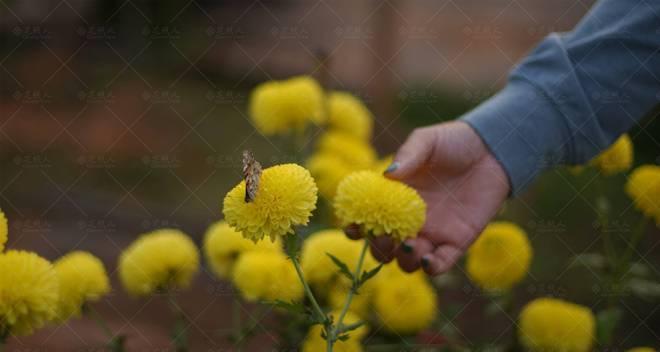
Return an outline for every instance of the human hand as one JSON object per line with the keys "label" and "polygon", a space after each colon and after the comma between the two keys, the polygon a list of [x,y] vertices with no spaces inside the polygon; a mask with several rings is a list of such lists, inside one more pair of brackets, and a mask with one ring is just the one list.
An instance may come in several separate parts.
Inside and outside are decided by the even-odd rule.
{"label": "human hand", "polygon": [[371,248],[374,257],[383,262],[388,262],[396,258],[402,269],[410,272],[416,270],[421,266],[429,275],[438,275],[450,269],[496,214],[509,193],[510,186],[505,171],[473,129],[463,121],[452,121],[414,130],[397,153],[392,164],[385,173],[387,177],[401,181],[416,189],[427,204],[427,213],[426,222],[417,237],[409,239],[397,246],[391,238],[383,236],[372,239]]}

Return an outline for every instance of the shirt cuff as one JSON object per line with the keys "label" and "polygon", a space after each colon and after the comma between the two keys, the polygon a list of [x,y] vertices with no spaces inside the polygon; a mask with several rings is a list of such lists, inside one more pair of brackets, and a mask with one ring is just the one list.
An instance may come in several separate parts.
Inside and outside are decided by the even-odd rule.
{"label": "shirt cuff", "polygon": [[505,88],[470,112],[460,118],[467,123],[478,133],[486,145],[503,167],[508,176],[511,188],[511,195],[518,195],[532,182],[541,171],[555,165],[565,163],[571,144],[567,138],[565,118],[550,99],[539,89],[523,78],[513,78]]}

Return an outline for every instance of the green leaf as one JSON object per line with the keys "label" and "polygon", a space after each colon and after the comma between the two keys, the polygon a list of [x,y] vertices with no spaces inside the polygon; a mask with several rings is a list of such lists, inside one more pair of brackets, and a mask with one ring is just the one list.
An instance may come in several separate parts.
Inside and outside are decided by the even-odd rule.
{"label": "green leaf", "polygon": [[361,287],[363,284],[372,278],[376,275],[377,275],[383,266],[382,262],[381,264],[371,270],[363,272],[357,286],[357,288]]}
{"label": "green leaf", "polygon": [[337,336],[337,339],[341,341],[347,341],[350,337],[350,335],[348,334],[344,334]]}
{"label": "green leaf", "polygon": [[609,345],[615,331],[616,327],[621,319],[623,314],[622,310],[620,308],[614,307],[599,312],[596,317],[596,330],[597,340],[600,346],[605,346]]}
{"label": "green leaf", "polygon": [[345,276],[350,280],[353,281],[354,279],[353,275],[347,265],[344,263],[339,259],[333,255],[329,253],[325,253],[334,263],[338,268],[340,273]]}
{"label": "green leaf", "polygon": [[283,300],[276,300],[274,301],[261,301],[261,303],[273,306],[277,308],[280,308],[292,313],[297,314],[304,314],[308,312],[308,311],[304,305],[300,303],[281,301]]}
{"label": "green leaf", "polygon": [[627,286],[630,291],[637,296],[644,298],[652,299],[660,297],[660,284],[652,281],[639,278],[634,278],[628,281]]}
{"label": "green leaf", "polygon": [[361,321],[347,325],[343,325],[341,328],[341,333],[346,333],[355,330],[364,325],[365,325],[365,322],[364,321]]}
{"label": "green leaf", "polygon": [[605,268],[607,264],[606,258],[600,254],[596,253],[582,253],[572,257],[567,268],[584,267],[591,269],[595,271],[601,270]]}

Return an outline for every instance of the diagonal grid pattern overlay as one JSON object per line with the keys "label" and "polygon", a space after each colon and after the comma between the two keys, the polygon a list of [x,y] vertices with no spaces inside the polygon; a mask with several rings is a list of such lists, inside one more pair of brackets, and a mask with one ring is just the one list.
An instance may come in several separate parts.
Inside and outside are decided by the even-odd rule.
{"label": "diagonal grid pattern overlay", "polygon": [[[0,176],[0,206],[10,220],[8,248],[33,250],[52,260],[76,249],[93,252],[106,264],[114,290],[96,306],[113,330],[128,337],[130,350],[165,350],[175,348],[169,337],[173,320],[163,294],[139,300],[125,295],[118,280],[117,257],[140,234],[162,227],[182,228],[200,247],[207,226],[222,217],[222,198],[241,178],[241,151],[253,149],[265,166],[300,159],[276,138],[260,134],[246,109],[251,88],[260,82],[304,73],[319,77],[327,70],[323,84],[329,89],[351,90],[363,99],[375,113],[373,142],[382,155],[393,154],[412,128],[453,119],[506,84],[507,72],[547,33],[570,30],[594,2],[562,0],[550,5],[536,0],[500,0],[487,4],[465,1],[359,2],[322,0],[283,2],[263,0],[214,4],[198,0],[167,4],[126,0],[105,6],[99,1],[53,0],[29,7],[5,0],[0,5],[4,39],[0,47],[0,140],[3,172]],[[539,296],[557,296],[600,310],[614,294],[625,315],[615,348],[623,350],[638,342],[660,341],[656,328],[660,312],[632,294],[597,283],[601,275],[582,255],[601,251],[600,228],[593,223],[602,210],[597,198],[603,188],[611,196],[609,234],[622,251],[632,245],[630,237],[639,215],[621,190],[626,176],[606,177],[596,172],[576,176],[559,169],[548,172],[524,196],[508,202],[500,217],[515,220],[525,228],[535,251],[531,269],[517,289],[512,308],[469,283],[463,262],[454,268],[450,276],[467,283],[452,286],[441,279],[433,280],[439,291],[438,320],[425,340],[388,332],[376,324],[364,344],[418,351],[429,341],[459,340],[469,350],[505,344],[520,330],[517,314],[524,303]],[[281,343],[274,328],[282,312],[241,301],[237,304],[241,317],[254,325],[248,341],[230,341],[232,303],[239,295],[229,282],[217,281],[204,264],[190,289],[174,293],[183,310],[192,350],[275,350]],[[10,347],[19,350],[96,349],[106,339],[87,318],[41,330],[35,336],[12,338]],[[658,124],[644,119],[631,133],[634,144],[643,148],[639,162],[659,163]],[[632,258],[653,277],[659,277],[657,229],[649,226],[641,246],[633,249]],[[446,186],[437,178],[450,203],[467,212],[457,193],[465,184]],[[310,150],[323,131],[315,130],[299,144]],[[511,124],[507,138],[521,138],[534,147],[518,126]],[[648,71],[649,57],[638,57],[636,75]],[[482,325],[483,310],[495,310],[494,324]],[[384,343],[372,337],[384,333],[392,338]],[[622,119],[637,120],[624,111]],[[623,278],[634,279],[629,271]]]}

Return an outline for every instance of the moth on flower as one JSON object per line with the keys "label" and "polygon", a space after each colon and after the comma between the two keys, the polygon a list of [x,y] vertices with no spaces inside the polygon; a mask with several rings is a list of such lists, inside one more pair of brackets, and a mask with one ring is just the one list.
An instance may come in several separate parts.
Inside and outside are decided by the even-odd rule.
{"label": "moth on flower", "polygon": [[245,202],[248,203],[252,202],[255,198],[257,194],[259,186],[260,179],[262,172],[262,167],[260,163],[256,161],[252,153],[248,150],[243,150],[243,174],[245,181],[246,185],[245,190]]}

